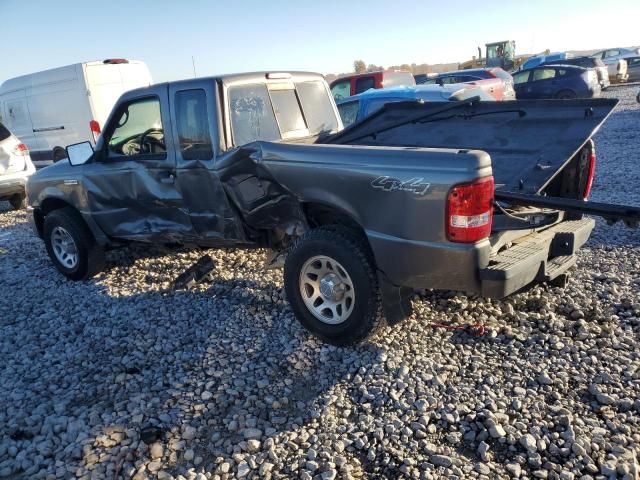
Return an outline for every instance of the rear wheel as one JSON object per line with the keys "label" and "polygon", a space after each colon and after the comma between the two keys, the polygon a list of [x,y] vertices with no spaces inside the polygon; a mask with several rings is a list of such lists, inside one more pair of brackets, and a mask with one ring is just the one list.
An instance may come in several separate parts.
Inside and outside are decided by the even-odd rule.
{"label": "rear wheel", "polygon": [[284,272],[285,291],[294,313],[304,327],[325,342],[339,346],[357,343],[373,335],[382,326],[382,317],[380,293],[372,255],[366,242],[346,229],[331,227],[323,227],[309,232],[297,241],[287,256]]}
{"label": "rear wheel", "polygon": [[9,199],[10,204],[14,210],[19,210],[25,208],[26,208],[27,204],[26,203],[26,196],[23,194],[16,194]]}
{"label": "rear wheel", "polygon": [[556,94],[556,98],[559,99],[575,99],[577,96],[575,92],[571,90],[562,90]]}
{"label": "rear wheel", "polygon": [[43,230],[46,249],[52,261],[58,270],[69,279],[76,280],[84,280],[92,277],[104,269],[105,259],[104,250],[99,246],[78,212],[72,208],[68,207],[58,210],[54,210],[45,217]]}

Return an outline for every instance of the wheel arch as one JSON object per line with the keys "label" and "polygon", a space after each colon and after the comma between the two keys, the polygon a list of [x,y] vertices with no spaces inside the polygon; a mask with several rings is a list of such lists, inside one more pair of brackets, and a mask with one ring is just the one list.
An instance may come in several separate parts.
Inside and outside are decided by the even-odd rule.
{"label": "wheel arch", "polygon": [[102,246],[106,246],[110,243],[109,239],[93,219],[89,215],[82,212],[72,204],[65,199],[55,196],[51,196],[43,199],[38,207],[34,209],[34,223],[39,236],[43,237],[43,229],[45,217],[53,211],[65,208],[72,208],[77,212],[86,225],[98,244]]}

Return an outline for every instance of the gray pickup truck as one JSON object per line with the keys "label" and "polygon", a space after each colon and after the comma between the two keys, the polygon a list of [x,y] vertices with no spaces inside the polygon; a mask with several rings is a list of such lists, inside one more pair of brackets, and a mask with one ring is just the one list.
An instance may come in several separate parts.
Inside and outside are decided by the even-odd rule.
{"label": "gray pickup truck", "polygon": [[533,282],[562,280],[594,226],[594,221],[579,214],[592,182],[595,157],[592,135],[616,104],[615,100],[480,102],[469,100],[443,103],[403,102],[390,104],[361,122],[344,129],[324,77],[311,73],[251,73],[164,83],[125,93],[117,102],[94,149],[87,143],[67,147],[68,159],[35,173],[28,182],[27,192],[35,226],[56,268],[71,280],[86,280],[104,269],[105,250],[137,242],[216,247],[269,248],[284,261],[284,287],[291,307],[302,325],[326,342],[342,345],[361,341],[378,329],[384,317],[392,324],[410,314],[409,295],[415,289],[447,289],[501,298]]}

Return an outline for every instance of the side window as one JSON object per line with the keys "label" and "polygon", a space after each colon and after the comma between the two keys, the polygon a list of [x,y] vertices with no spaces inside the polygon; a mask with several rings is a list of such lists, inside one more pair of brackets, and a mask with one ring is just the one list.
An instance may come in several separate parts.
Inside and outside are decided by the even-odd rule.
{"label": "side window", "polygon": [[443,85],[458,83],[458,81],[456,77],[454,76],[449,76],[447,77],[443,77],[439,79],[438,84]]}
{"label": "side window", "polygon": [[513,81],[514,85],[525,83],[528,81],[530,73],[529,71],[522,71],[524,72],[517,73],[513,75]]}
{"label": "side window", "polygon": [[355,94],[358,94],[375,87],[375,80],[373,76],[368,76],[370,77],[365,77],[357,79],[356,81]]}
{"label": "side window", "polygon": [[166,155],[166,149],[164,141],[164,132],[161,120],[160,103],[157,97],[152,97],[131,102],[120,107],[115,125],[109,135],[108,150],[110,156]]}
{"label": "side window", "polygon": [[334,108],[326,89],[324,82],[315,81],[304,82],[296,83],[296,87],[300,101],[310,134],[314,135],[323,132],[328,132],[338,129],[338,124]]}
{"label": "side window", "polygon": [[533,76],[532,81],[540,81],[554,78],[557,72],[553,69],[538,69],[533,71]]}
{"label": "side window", "polygon": [[205,91],[200,89],[178,91],[175,95],[176,121],[181,156],[185,160],[211,160],[213,157],[213,151],[207,112],[206,97]]}
{"label": "side window", "polygon": [[346,79],[335,83],[331,88],[331,92],[335,100],[337,100],[351,96],[350,90],[351,90],[350,84],[350,80]]}
{"label": "side window", "polygon": [[256,84],[229,88],[229,109],[234,145],[241,146],[257,140],[270,141],[281,138],[267,89],[264,84]]}
{"label": "side window", "polygon": [[604,55],[604,58],[607,58],[617,56],[621,53],[620,52],[619,50],[607,50]]}
{"label": "side window", "polygon": [[355,101],[347,102],[337,105],[344,127],[347,127],[356,122],[359,108],[359,101]]}

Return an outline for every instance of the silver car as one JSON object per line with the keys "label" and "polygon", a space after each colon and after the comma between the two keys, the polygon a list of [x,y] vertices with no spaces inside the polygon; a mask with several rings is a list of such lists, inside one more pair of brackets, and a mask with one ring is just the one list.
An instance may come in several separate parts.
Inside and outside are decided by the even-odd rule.
{"label": "silver car", "polygon": [[626,59],[633,57],[640,56],[640,47],[634,47],[630,48],[613,48],[600,51],[593,54],[592,57],[601,59],[609,68],[609,76],[612,81],[623,82],[627,81],[628,77]]}
{"label": "silver car", "polygon": [[35,172],[35,168],[31,160],[28,148],[22,143],[0,122],[0,200],[8,200],[14,209],[19,209],[25,206],[25,187],[28,177]]}

